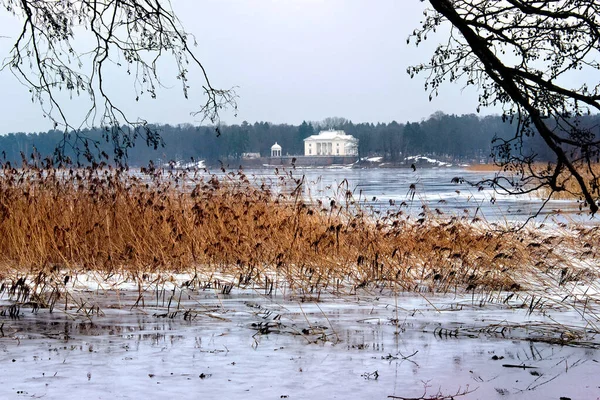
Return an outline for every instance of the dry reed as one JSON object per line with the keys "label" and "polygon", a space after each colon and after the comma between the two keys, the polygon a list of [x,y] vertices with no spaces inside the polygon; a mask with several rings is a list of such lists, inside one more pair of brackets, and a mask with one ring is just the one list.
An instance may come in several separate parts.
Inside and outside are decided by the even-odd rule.
{"label": "dry reed", "polygon": [[474,164],[468,165],[468,166],[464,168],[469,171],[480,172],[498,172],[502,170],[502,167],[498,165],[491,163],[493,164]]}
{"label": "dry reed", "polygon": [[273,183],[253,181],[241,171],[216,176],[197,172],[167,172],[151,169],[138,172],[110,169],[52,170],[4,168],[0,180],[0,280],[14,300],[23,291],[46,294],[41,306],[55,304],[69,279],[74,274],[93,271],[109,276],[117,272],[141,281],[151,273],[189,273],[194,276],[228,276],[222,292],[227,293],[235,286],[262,286],[268,295],[276,285],[303,297],[317,298],[322,291],[351,293],[360,289],[429,292],[471,292],[492,298],[491,293],[508,293],[526,290],[533,294],[554,287],[558,297],[566,292],[578,305],[584,300],[569,285],[584,281],[595,286],[598,276],[596,244],[600,236],[597,228],[558,229],[564,231],[545,234],[535,231],[500,230],[495,226],[456,217],[440,218],[425,212],[418,220],[404,215],[401,205],[378,217],[368,213],[350,190],[340,186],[337,201],[311,201],[303,180],[283,171]]}
{"label": "dry reed", "polygon": [[[565,188],[563,191],[551,193],[553,199],[583,200],[582,192],[577,181],[572,174],[565,170],[559,176],[557,180],[557,185]],[[580,164],[576,166],[589,188],[593,189],[596,185],[594,182],[600,174],[600,164]],[[550,188],[543,188],[539,190],[540,197],[547,198],[551,192]],[[547,170],[548,166],[536,165],[536,169],[539,171]]]}

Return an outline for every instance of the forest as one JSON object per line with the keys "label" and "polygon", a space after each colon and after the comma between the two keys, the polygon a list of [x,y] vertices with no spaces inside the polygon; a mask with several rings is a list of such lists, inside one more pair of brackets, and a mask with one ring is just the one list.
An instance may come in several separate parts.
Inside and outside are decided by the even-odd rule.
{"label": "forest", "polygon": [[[189,124],[151,126],[162,136],[163,144],[155,148],[147,145],[140,136],[127,151],[126,161],[129,166],[144,166],[151,162],[158,164],[176,161],[205,160],[207,165],[234,164],[251,153],[265,157],[269,157],[271,145],[277,142],[282,146],[282,155],[303,155],[303,139],[324,129],[340,129],[359,139],[359,157],[382,156],[386,162],[399,163],[409,156],[426,155],[456,162],[492,162],[494,154],[498,155],[495,146],[515,136],[516,124],[501,116],[451,115],[438,111],[420,122],[358,123],[339,117],[326,118],[322,121],[304,122],[300,125],[280,124],[262,122],[221,125],[218,130],[211,126],[196,126]],[[63,137],[63,131],[53,130],[41,133],[27,133],[21,132],[0,136],[0,160],[16,166],[35,153],[41,160],[51,156]],[[522,147],[511,145],[511,151],[534,156],[536,161],[552,161],[552,155],[533,129],[529,135],[524,138]],[[87,129],[80,133],[98,142],[98,153],[114,154],[112,144],[104,139],[107,135],[99,129]],[[574,122],[596,136],[600,120],[599,114],[580,117]],[[67,149],[66,153],[76,162],[85,164],[88,160]]]}

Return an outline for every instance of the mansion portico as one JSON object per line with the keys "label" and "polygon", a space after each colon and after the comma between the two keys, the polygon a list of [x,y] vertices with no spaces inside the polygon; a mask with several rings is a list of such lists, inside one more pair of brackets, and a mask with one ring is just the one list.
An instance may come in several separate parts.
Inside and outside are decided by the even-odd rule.
{"label": "mansion portico", "polygon": [[358,156],[358,140],[351,135],[347,135],[344,131],[338,130],[330,130],[328,131],[322,131],[317,135],[310,136],[304,140],[304,156]]}

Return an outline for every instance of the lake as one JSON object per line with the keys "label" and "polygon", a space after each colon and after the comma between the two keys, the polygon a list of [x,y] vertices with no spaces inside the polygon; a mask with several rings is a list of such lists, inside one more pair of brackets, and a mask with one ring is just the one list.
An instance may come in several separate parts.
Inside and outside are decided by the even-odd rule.
{"label": "lake", "polygon": [[3,336],[0,340],[0,398],[37,398],[135,399],[144,398],[211,399],[385,399],[391,396],[414,398],[439,395],[470,399],[596,399],[600,394],[600,351],[594,348],[559,345],[545,342],[562,335],[555,325],[557,320],[568,326],[580,323],[577,313],[529,314],[504,304],[492,302],[484,307],[470,296],[408,295],[390,296],[365,292],[343,297],[325,296],[321,302],[299,302],[280,295],[263,296],[257,291],[236,289],[232,295],[223,295],[211,289],[189,290],[179,305],[168,308],[166,302],[149,294],[144,308],[133,307],[137,294],[133,291],[108,289],[89,291],[93,285],[82,280],[80,284],[87,299],[102,306],[100,313],[87,316],[73,308],[66,311],[25,311],[19,319],[4,322]]}
{"label": "lake", "polygon": [[[436,209],[448,216],[466,217],[470,219],[475,217],[492,222],[522,222],[539,210],[543,203],[542,199],[534,195],[512,196],[497,192],[487,186],[482,190],[465,182],[477,182],[494,176],[494,172],[475,172],[461,167],[440,167],[438,168],[419,168],[415,171],[409,168],[302,168],[284,170],[296,178],[305,175],[306,187],[305,194],[313,199],[328,200],[332,198],[342,202],[346,189],[352,191],[355,200],[359,200],[367,208],[375,211],[384,212],[391,209],[402,210],[410,215],[415,216],[422,212],[424,204],[434,213]],[[535,221],[539,223],[545,223],[573,221],[584,223],[596,223],[597,219],[591,220],[587,212],[580,213],[578,202],[569,200],[550,200]],[[277,176],[273,169],[244,170],[248,176],[274,183],[284,173],[282,169]],[[465,183],[460,184],[452,183],[454,177],[464,178]],[[415,187],[414,196],[411,185]],[[556,215],[559,209],[561,215]]]}

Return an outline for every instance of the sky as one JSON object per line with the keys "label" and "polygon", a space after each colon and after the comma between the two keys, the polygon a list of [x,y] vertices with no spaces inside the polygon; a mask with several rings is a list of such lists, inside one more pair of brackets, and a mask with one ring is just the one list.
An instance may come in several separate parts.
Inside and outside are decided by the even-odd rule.
{"label": "sky", "polygon": [[[221,113],[221,120],[228,124],[262,121],[277,123],[300,124],[303,120],[318,121],[328,117],[344,117],[356,123],[363,122],[419,121],[439,110],[449,114],[474,113],[477,105],[477,93],[471,88],[463,90],[461,84],[446,84],[438,97],[430,101],[424,89],[424,75],[411,79],[405,71],[409,65],[426,62],[443,34],[418,47],[406,43],[407,37],[419,24],[425,4],[416,0],[173,0],[172,5],[186,30],[195,36],[198,44],[193,50],[203,64],[214,87],[223,88],[235,87],[239,97],[237,115],[229,111]],[[123,71],[116,71],[111,78],[110,94],[121,108],[133,119],[142,118],[150,122],[176,124],[184,123],[201,124],[201,118],[190,115],[204,101],[199,69],[190,69],[190,97],[186,100],[181,91],[174,66],[166,60],[159,65],[164,87],[159,90],[156,99],[143,98],[137,103],[133,82]],[[37,104],[32,103],[31,96],[10,71],[6,69],[0,72],[0,102],[1,112],[0,133],[44,131],[53,128]],[[19,32],[19,21],[0,9],[0,57],[6,57]],[[86,110],[85,99],[65,97],[61,100],[71,119],[82,119]]]}

